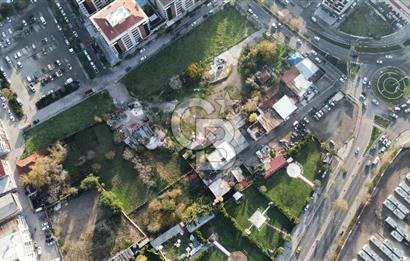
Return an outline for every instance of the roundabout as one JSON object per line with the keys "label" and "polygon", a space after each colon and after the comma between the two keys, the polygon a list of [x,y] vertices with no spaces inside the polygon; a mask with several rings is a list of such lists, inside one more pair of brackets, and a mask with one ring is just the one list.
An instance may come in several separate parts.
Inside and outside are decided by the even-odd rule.
{"label": "roundabout", "polygon": [[379,72],[375,78],[373,86],[373,90],[375,94],[385,101],[393,104],[397,104],[403,102],[403,100],[409,96],[410,92],[410,80],[409,75],[406,75],[403,71],[396,67],[390,67]]}

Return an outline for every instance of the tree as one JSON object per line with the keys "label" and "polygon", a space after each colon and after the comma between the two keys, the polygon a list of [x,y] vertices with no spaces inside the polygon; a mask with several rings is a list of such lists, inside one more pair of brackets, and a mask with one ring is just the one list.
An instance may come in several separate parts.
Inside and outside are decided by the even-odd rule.
{"label": "tree", "polygon": [[272,13],[276,13],[279,9],[277,5],[275,3],[271,5],[270,10]]}
{"label": "tree", "polygon": [[122,207],[121,203],[117,197],[113,192],[104,190],[101,194],[100,197],[100,203],[107,208],[112,211],[113,214],[118,214],[121,212],[122,208]]}
{"label": "tree", "polygon": [[97,163],[93,163],[91,167],[92,168],[92,172],[95,173],[96,173],[100,172],[102,168],[101,164]]}
{"label": "tree", "polygon": [[79,191],[78,190],[76,187],[70,187],[69,192],[68,190],[69,195],[74,196],[72,197],[76,197],[77,196]]}
{"label": "tree", "polygon": [[335,200],[334,204],[336,208],[344,212],[348,210],[348,204],[346,200],[342,199],[338,199],[336,200]]}
{"label": "tree", "polygon": [[139,255],[135,258],[135,261],[148,261],[148,258],[144,255],[141,254]]}
{"label": "tree", "polygon": [[181,217],[182,221],[186,222],[187,223],[192,223],[196,221],[202,216],[210,211],[212,211],[211,210],[210,206],[201,204],[195,202],[186,208],[183,212]]}
{"label": "tree", "polygon": [[11,98],[10,97],[14,94],[13,93],[9,88],[3,88],[2,90],[1,88],[1,93],[7,100]]}
{"label": "tree", "polygon": [[254,77],[253,76],[251,77],[246,78],[245,83],[246,86],[251,89],[258,89],[259,87],[259,86],[255,81]]}
{"label": "tree", "polygon": [[263,185],[258,188],[259,192],[264,193],[268,192],[267,191],[267,187]]}
{"label": "tree", "polygon": [[135,156],[133,152],[130,148],[126,147],[123,152],[122,156],[124,160],[130,161]]}
{"label": "tree", "polygon": [[248,118],[249,122],[251,122],[252,123],[257,121],[257,117],[258,117],[256,113],[251,113]]}
{"label": "tree", "polygon": [[23,185],[33,185],[36,189],[52,183],[56,184],[60,183],[64,181],[67,173],[63,168],[62,163],[65,157],[66,153],[65,148],[61,144],[57,143],[50,150],[50,155],[37,158],[36,162],[32,165],[30,171],[26,174],[24,174],[19,178]]}
{"label": "tree", "polygon": [[292,18],[290,22],[291,27],[295,30],[298,31],[301,29],[302,22],[300,18]]}
{"label": "tree", "polygon": [[248,99],[248,100],[245,104],[243,108],[245,112],[249,112],[247,113],[254,112],[256,110],[257,106],[258,103],[256,99]]}
{"label": "tree", "polygon": [[119,144],[122,142],[123,138],[123,133],[122,135],[121,131],[117,130],[113,132],[113,137],[114,143]]}
{"label": "tree", "polygon": [[192,63],[187,66],[187,68],[185,74],[188,79],[191,80],[195,81],[200,79],[202,75],[203,71],[204,73],[204,68],[198,63]]}
{"label": "tree", "polygon": [[100,178],[91,174],[89,175],[81,181],[80,186],[81,189],[84,190],[96,189],[97,188],[100,186]]}
{"label": "tree", "polygon": [[105,154],[105,158],[108,160],[112,160],[114,159],[116,155],[115,151],[111,150],[106,153]]}
{"label": "tree", "polygon": [[321,185],[321,181],[317,179],[316,178],[313,182],[316,189],[320,187]]}
{"label": "tree", "polygon": [[271,62],[276,57],[277,53],[277,47],[275,43],[265,40],[263,40],[255,46],[255,49],[257,54],[258,62],[267,63],[267,62]]}

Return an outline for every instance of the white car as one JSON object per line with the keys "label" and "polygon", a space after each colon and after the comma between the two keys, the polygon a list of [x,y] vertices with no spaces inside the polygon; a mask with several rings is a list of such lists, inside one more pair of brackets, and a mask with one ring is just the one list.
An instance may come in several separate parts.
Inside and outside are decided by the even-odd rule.
{"label": "white car", "polygon": [[318,20],[314,17],[311,17],[311,20],[316,23],[317,21]]}
{"label": "white car", "polygon": [[40,256],[42,255],[41,247],[38,247],[37,250],[37,255]]}
{"label": "white car", "polygon": [[377,60],[376,63],[379,64],[383,64],[383,60]]}
{"label": "white car", "polygon": [[319,41],[320,39],[320,37],[316,36],[314,36],[314,40]]}
{"label": "white car", "polygon": [[372,103],[376,105],[379,105],[379,103],[376,99],[372,99]]}
{"label": "white car", "polygon": [[392,55],[385,55],[385,58],[388,59],[392,59],[393,58]]}
{"label": "white car", "polygon": [[145,55],[141,57],[140,60],[141,62],[147,59],[147,55],[146,57]]}
{"label": "white car", "polygon": [[368,82],[368,78],[366,77],[364,77],[362,82],[363,84],[367,84]]}
{"label": "white car", "polygon": [[355,151],[355,155],[359,155],[358,154],[360,151],[360,147],[357,147]]}
{"label": "white car", "polygon": [[26,21],[23,19],[22,22],[23,26],[27,26],[28,25]]}

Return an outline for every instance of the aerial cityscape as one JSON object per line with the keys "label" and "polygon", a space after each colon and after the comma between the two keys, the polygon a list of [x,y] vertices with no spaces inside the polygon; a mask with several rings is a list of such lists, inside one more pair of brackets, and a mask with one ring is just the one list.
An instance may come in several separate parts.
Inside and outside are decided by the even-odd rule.
{"label": "aerial cityscape", "polygon": [[410,0],[0,0],[0,261],[247,261],[289,260],[318,261],[410,261]]}

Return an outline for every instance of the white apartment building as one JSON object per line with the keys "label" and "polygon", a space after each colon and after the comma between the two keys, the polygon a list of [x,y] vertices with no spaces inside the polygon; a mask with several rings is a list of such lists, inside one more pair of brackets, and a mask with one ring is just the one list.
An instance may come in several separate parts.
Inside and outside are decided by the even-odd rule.
{"label": "white apartment building", "polygon": [[150,33],[149,20],[146,14],[136,1],[132,0],[115,0],[91,16],[90,19],[96,29],[100,33],[95,37],[102,37],[103,42],[112,53],[118,58],[140,44]]}
{"label": "white apartment building", "polygon": [[199,3],[203,1],[199,0],[150,0],[151,2],[162,16],[164,19],[170,21],[176,18],[182,17],[185,12],[193,9]]}
{"label": "white apartment building", "polygon": [[98,11],[102,9],[114,0],[76,0],[80,10],[81,11],[83,15],[87,16],[87,17]]}

